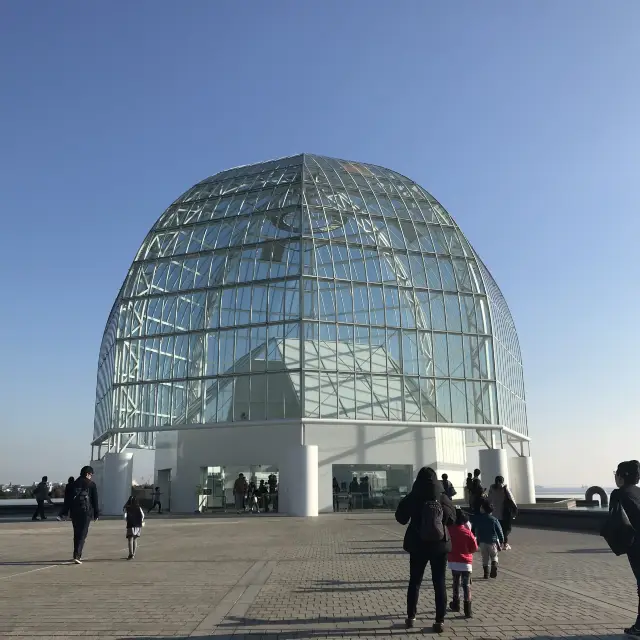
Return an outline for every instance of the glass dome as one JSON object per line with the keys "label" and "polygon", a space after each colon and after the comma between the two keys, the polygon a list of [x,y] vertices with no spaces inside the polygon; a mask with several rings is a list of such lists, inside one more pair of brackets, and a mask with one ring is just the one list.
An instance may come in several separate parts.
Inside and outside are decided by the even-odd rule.
{"label": "glass dome", "polygon": [[313,418],[506,426],[518,434],[528,436],[521,356],[513,320],[499,288],[450,215],[427,191],[398,173],[379,166],[305,154],[224,171],[193,186],[163,213],[140,247],[111,312],[100,349],[94,431],[95,441],[115,432],[132,434],[138,446],[152,446],[154,427]]}

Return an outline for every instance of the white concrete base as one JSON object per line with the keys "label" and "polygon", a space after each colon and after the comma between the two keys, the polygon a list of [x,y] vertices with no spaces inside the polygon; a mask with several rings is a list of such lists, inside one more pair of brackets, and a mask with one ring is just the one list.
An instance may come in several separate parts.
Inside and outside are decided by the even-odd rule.
{"label": "white concrete base", "polygon": [[102,486],[98,486],[103,515],[121,515],[123,507],[131,494],[133,466],[133,452],[127,451],[121,453],[107,453],[102,460]]}
{"label": "white concrete base", "polygon": [[528,456],[514,457],[509,459],[510,488],[514,496],[514,498],[518,504],[535,504],[535,490],[534,475],[532,459],[529,455]]}
{"label": "white concrete base", "polygon": [[496,476],[503,476],[508,486],[510,481],[509,476],[508,457],[505,449],[484,449],[479,451],[479,465],[482,475],[482,480],[483,486],[488,487],[495,482]]}
{"label": "white concrete base", "polygon": [[279,511],[292,516],[305,517],[318,517],[318,447],[310,445],[299,445],[290,449],[287,453],[280,477],[279,494]]}

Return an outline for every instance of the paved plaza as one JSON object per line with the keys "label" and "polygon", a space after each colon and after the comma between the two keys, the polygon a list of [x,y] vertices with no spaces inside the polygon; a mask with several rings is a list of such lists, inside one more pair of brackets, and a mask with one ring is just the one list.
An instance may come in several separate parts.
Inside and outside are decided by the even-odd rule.
{"label": "paved plaza", "polygon": [[[105,520],[92,525],[82,567],[68,564],[71,548],[71,525],[57,522],[0,524],[0,638],[63,637],[137,638],[178,637],[223,638],[227,637],[274,638],[390,637],[432,635],[433,593],[428,578],[423,589],[416,629],[407,634],[403,626],[408,558],[401,550],[402,527],[396,524],[391,514],[326,515],[312,521],[267,515],[211,518],[148,518],[136,560],[127,562],[123,521]],[[524,638],[602,636],[621,637],[621,628],[634,621],[637,602],[632,575],[625,558],[615,558],[597,536],[551,531],[516,529],[513,535],[514,551],[502,554],[499,579],[486,582],[478,578],[480,568],[476,560],[474,584],[474,618],[467,622],[458,613],[448,616],[444,637],[469,638]]]}

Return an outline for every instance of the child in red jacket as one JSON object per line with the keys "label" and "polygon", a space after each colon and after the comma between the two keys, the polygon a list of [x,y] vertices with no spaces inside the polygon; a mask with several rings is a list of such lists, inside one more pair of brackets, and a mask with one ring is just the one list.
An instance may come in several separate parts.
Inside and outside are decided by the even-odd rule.
{"label": "child in red jacket", "polygon": [[468,517],[459,507],[456,511],[456,523],[448,527],[452,543],[452,550],[448,556],[448,562],[453,578],[453,598],[449,608],[455,612],[460,612],[460,585],[462,584],[464,603],[464,613],[466,618],[472,618],[471,593],[471,578],[473,554],[478,550],[477,540],[471,531]]}

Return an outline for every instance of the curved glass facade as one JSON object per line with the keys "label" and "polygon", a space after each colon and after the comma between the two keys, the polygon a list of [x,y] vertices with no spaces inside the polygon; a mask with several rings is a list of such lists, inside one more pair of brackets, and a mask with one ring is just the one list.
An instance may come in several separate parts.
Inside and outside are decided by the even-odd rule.
{"label": "curved glass facade", "polygon": [[[400,174],[381,167],[306,154],[228,170],[198,183],[170,206],[153,227],[137,253],[109,317],[100,352],[94,432],[94,439],[113,428],[128,433],[163,425],[277,420],[301,417],[503,425],[527,436],[522,363],[513,319],[497,285],[446,210],[425,190]],[[152,444],[152,433],[138,433],[137,444]]]}

